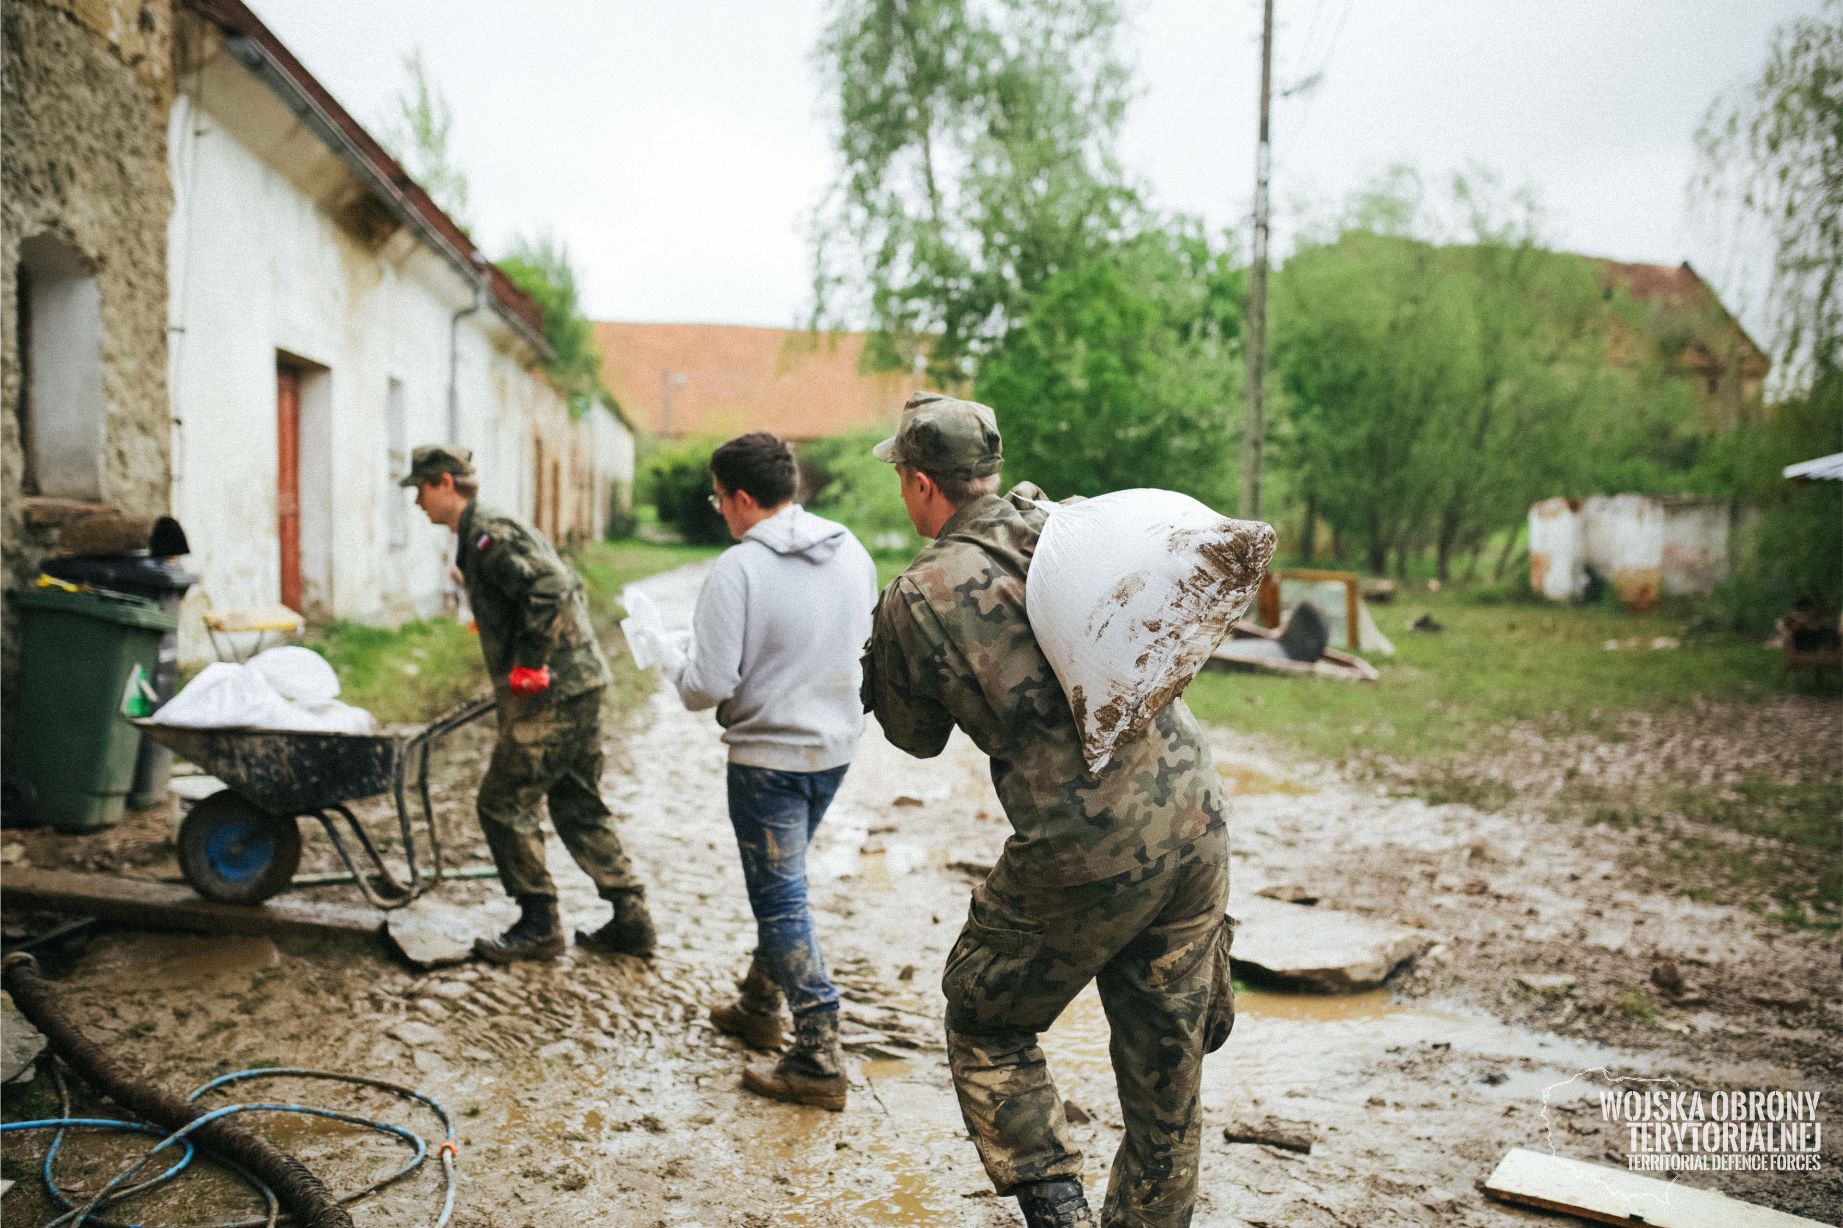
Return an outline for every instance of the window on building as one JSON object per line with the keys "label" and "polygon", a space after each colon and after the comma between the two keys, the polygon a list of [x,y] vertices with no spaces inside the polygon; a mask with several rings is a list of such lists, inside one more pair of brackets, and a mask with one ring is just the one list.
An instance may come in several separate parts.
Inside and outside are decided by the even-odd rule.
{"label": "window on building", "polygon": [[409,447],[407,433],[407,413],[403,382],[395,377],[388,381],[386,415],[388,461],[387,465],[388,501],[388,538],[390,548],[400,550],[408,547],[410,536],[410,492],[398,487],[397,482],[409,469]]}
{"label": "window on building", "polygon": [[101,350],[100,289],[88,263],[74,248],[56,236],[45,234],[27,239],[21,246],[18,292],[23,385],[20,406],[20,425],[31,489],[40,495],[101,501],[106,417]]}

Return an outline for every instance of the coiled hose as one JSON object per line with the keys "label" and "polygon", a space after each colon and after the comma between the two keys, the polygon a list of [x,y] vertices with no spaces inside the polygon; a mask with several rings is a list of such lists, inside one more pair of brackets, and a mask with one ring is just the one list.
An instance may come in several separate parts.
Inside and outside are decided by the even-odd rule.
{"label": "coiled hose", "polygon": [[[0,1125],[0,1132],[45,1129],[57,1131],[41,1168],[47,1191],[66,1211],[44,1228],[89,1224],[101,1228],[130,1228],[96,1213],[178,1178],[192,1160],[196,1143],[262,1194],[268,1209],[263,1217],[217,1223],[211,1228],[256,1228],[278,1224],[283,1214],[303,1228],[353,1228],[346,1206],[416,1172],[428,1155],[423,1138],[401,1127],[327,1109],[297,1104],[255,1103],[206,1108],[196,1102],[209,1092],[236,1083],[263,1078],[292,1077],[337,1081],[381,1089],[423,1104],[441,1121],[445,1137],[438,1150],[446,1193],[435,1228],[446,1226],[455,1204],[455,1141],[450,1117],[440,1103],[414,1089],[367,1077],[297,1068],[248,1069],[220,1076],[181,1099],[132,1078],[118,1069],[65,1015],[30,955],[16,953],[5,958],[0,977],[22,1014],[47,1038],[52,1052],[78,1072],[92,1087],[148,1123],[71,1117],[64,1079],[53,1065],[62,1107],[58,1118]],[[332,1119],[395,1137],[411,1148],[412,1158],[395,1172],[359,1190],[336,1196],[304,1165],[257,1134],[226,1119],[245,1112],[292,1112]],[[74,1205],[56,1185],[53,1169],[65,1132],[71,1129],[123,1130],[161,1136],[161,1142],[81,1206]],[[159,1175],[131,1185],[127,1183],[165,1149],[176,1145],[184,1148],[180,1159]]]}

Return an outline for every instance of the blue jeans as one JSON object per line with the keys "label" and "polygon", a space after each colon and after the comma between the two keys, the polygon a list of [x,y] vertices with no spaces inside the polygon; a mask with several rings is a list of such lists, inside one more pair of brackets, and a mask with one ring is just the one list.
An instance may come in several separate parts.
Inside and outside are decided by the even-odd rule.
{"label": "blue jeans", "polygon": [[782,771],[730,763],[727,770],[728,800],[751,908],[757,922],[758,945],[755,958],[784,993],[795,1018],[813,1012],[838,1010],[838,994],[827,973],[808,905],[805,863],[807,848],[849,765],[816,772]]}

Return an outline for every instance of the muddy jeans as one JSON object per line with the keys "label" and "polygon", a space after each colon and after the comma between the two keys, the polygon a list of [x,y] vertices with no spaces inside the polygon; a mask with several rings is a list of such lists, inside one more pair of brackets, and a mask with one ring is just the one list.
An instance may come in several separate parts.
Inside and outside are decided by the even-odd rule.
{"label": "muddy jeans", "polygon": [[838,994],[826,971],[808,903],[805,864],[807,848],[849,765],[816,772],[782,771],[732,763],[728,765],[727,781],[730,818],[735,832],[751,908],[757,922],[758,938],[755,966],[764,967],[784,994],[795,1017],[814,1011],[838,1009]]}
{"label": "muddy jeans", "polygon": [[1089,884],[1058,888],[1019,874],[1004,857],[973,894],[968,920],[949,955],[943,979],[949,1062],[963,1117],[996,1190],[1007,1195],[1024,1183],[1081,1176],[1082,1163],[1037,1040],[1078,993],[1095,979],[1110,1028],[1110,1052],[1126,1132],[1114,1159],[1101,1221],[1105,1228],[1182,1228],[1190,1223],[1197,1188],[1201,1122],[1199,1099],[1201,1065],[1228,889],[1227,836],[1220,826],[1145,868]]}
{"label": "muddy jeans", "polygon": [[477,812],[504,889],[513,896],[558,894],[546,864],[544,839],[538,816],[539,804],[547,798],[551,820],[568,851],[603,893],[640,887],[622,847],[613,818],[599,791],[603,757],[600,719],[602,690],[596,690],[550,703],[510,720],[502,706],[499,735],[477,797]]}

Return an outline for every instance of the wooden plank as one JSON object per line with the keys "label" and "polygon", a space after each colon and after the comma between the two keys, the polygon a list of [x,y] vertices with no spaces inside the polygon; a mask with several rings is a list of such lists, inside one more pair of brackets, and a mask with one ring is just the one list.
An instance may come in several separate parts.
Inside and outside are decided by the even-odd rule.
{"label": "wooden plank", "polygon": [[269,936],[285,934],[346,935],[376,936],[384,918],[376,909],[337,903],[280,897],[252,907],[204,900],[188,886],[34,868],[8,869],[3,882],[5,904],[12,907],[199,932]]}
{"label": "wooden plank", "polygon": [[1713,1191],[1698,1189],[1619,1169],[1519,1148],[1509,1151],[1485,1183],[1486,1192],[1499,1199],[1616,1225],[1644,1224],[1652,1228],[1824,1228],[1816,1221],[1747,1203]]}

